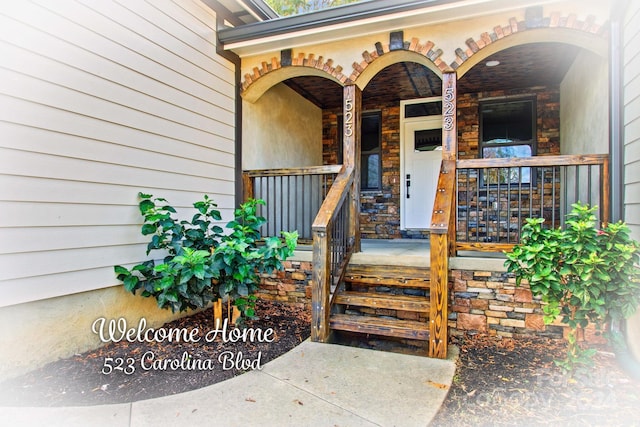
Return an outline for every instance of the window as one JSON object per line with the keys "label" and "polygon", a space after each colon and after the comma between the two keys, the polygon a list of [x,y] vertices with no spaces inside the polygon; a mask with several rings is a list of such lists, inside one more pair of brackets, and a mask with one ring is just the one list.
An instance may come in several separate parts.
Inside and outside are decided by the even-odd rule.
{"label": "window", "polygon": [[435,128],[437,129],[420,130],[416,131],[414,135],[414,147],[415,151],[433,151],[442,150],[442,128]]}
{"label": "window", "polygon": [[[525,99],[492,101],[481,102],[480,107],[480,157],[487,158],[531,157],[536,154],[536,109],[534,97]],[[484,174],[483,181],[487,184],[501,184],[522,182],[527,184],[532,182],[532,168],[513,168],[511,169],[494,169]]]}
{"label": "window", "polygon": [[404,118],[411,118],[427,116],[433,116],[442,115],[442,100],[430,100],[432,101],[418,102],[412,102],[405,105],[404,110]]}
{"label": "window", "polygon": [[362,117],[361,138],[361,189],[365,191],[377,190],[381,190],[381,116],[379,112],[373,113],[363,113]]}
{"label": "window", "polygon": [[[380,112],[367,112],[362,114],[361,131],[361,189],[367,191],[381,190],[381,116]],[[339,131],[338,164],[343,162],[342,156],[343,144],[343,134]],[[338,129],[343,129],[343,115],[338,115]]]}

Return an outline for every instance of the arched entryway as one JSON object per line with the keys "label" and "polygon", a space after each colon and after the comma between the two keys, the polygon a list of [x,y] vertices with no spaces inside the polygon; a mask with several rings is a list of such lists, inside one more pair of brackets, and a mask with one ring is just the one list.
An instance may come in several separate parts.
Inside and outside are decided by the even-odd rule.
{"label": "arched entryway", "polygon": [[[458,169],[458,240],[469,247],[484,245],[509,244],[517,242],[521,227],[526,217],[543,217],[547,225],[556,226],[561,224],[572,203],[579,201],[599,206],[599,216],[605,219],[608,189],[602,186],[607,178],[601,164],[579,166],[580,159],[575,156],[600,156],[598,161],[604,161],[609,149],[608,64],[604,39],[599,35],[573,30],[544,28],[498,40],[473,55],[458,68],[457,102],[458,110],[458,158],[462,164],[474,165]],[[569,165],[550,164],[535,167],[482,169],[480,164],[464,162],[477,160],[511,161],[515,167],[519,159],[559,155],[573,156]]]}
{"label": "arched entryway", "polygon": [[[360,74],[347,78],[339,73],[340,67],[332,68],[327,72],[314,68],[308,58],[301,64],[273,69],[261,73],[246,86],[243,95],[243,169],[260,169],[342,164],[343,82],[354,83],[362,89],[362,147],[361,154],[361,232],[363,238],[391,239],[405,237],[428,237],[427,222],[405,227],[403,213],[412,208],[424,218],[427,209],[422,202],[433,199],[438,167],[433,166],[433,158],[427,167],[434,172],[431,176],[433,182],[427,183],[419,176],[425,170],[415,165],[417,171],[405,170],[407,163],[416,159],[408,159],[407,152],[413,154],[415,150],[407,150],[404,139],[413,137],[412,143],[422,149],[426,138],[440,133],[442,80],[440,69],[425,55],[414,51],[402,49],[388,52],[372,61]],[[311,147],[322,147],[320,158]],[[426,156],[440,154],[440,150],[431,151]],[[421,206],[405,207],[407,201]],[[405,120],[412,123],[411,128],[405,126]],[[413,186],[407,193],[408,184]]]}

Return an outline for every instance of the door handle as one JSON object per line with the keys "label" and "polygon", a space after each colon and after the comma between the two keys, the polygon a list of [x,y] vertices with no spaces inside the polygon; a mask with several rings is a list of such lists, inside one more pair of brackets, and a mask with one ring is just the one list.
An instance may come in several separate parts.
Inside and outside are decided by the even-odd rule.
{"label": "door handle", "polygon": [[410,198],[410,194],[409,190],[411,183],[410,178],[411,180],[411,175],[409,174],[406,175],[406,181],[405,179],[406,185],[406,198],[408,199]]}

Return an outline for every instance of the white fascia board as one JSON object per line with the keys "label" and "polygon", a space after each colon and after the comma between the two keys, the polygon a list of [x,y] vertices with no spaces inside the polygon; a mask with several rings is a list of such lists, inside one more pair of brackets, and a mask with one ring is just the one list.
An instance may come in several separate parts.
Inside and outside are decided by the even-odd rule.
{"label": "white fascia board", "polygon": [[226,44],[224,50],[230,50],[242,57],[257,55],[275,51],[317,44],[332,42],[381,32],[402,30],[418,26],[426,26],[461,20],[513,10],[520,10],[527,7],[557,2],[553,0],[466,0],[454,3],[450,3],[374,17],[343,23],[290,32],[282,34]]}

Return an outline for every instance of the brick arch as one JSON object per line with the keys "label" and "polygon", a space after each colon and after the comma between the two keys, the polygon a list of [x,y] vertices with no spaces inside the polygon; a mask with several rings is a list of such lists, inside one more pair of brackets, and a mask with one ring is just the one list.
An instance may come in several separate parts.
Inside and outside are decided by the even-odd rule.
{"label": "brick arch", "polygon": [[364,61],[358,63],[354,62],[353,66],[354,70],[349,79],[353,81],[363,90],[376,75],[385,68],[396,63],[407,62],[413,62],[421,64],[433,71],[437,76],[442,77],[442,73],[450,68],[440,58],[442,52],[440,49],[433,51],[434,44],[430,41],[423,45],[419,43],[418,39],[414,38],[411,42],[405,42],[403,48],[391,50],[382,50],[381,56],[377,49],[375,55],[366,51],[362,54]]}
{"label": "brick arch", "polygon": [[326,78],[334,81],[342,86],[351,82],[346,75],[342,73],[343,68],[340,66],[333,67],[333,60],[329,59],[325,62],[321,55],[316,60],[314,53],[306,56],[302,52],[297,58],[292,60],[290,65],[281,65],[277,58],[273,57],[270,64],[263,62],[260,67],[253,67],[253,74],[245,74],[245,79],[242,83],[242,98],[252,103],[256,101],[269,89],[278,83],[294,77],[309,76],[316,76]]}
{"label": "brick arch", "polygon": [[[296,57],[289,60],[287,65],[283,65],[276,57],[272,58],[270,63],[262,62],[260,66],[253,67],[253,74],[246,73],[242,85],[242,98],[250,102],[254,102],[258,99],[270,88],[276,84],[293,77],[308,76],[318,76],[327,78],[336,82],[342,86],[355,82],[362,90],[376,74],[384,68],[395,63],[411,61],[423,64],[439,76],[445,71],[450,70],[449,66],[441,59],[443,53],[441,49],[434,49],[435,45],[431,41],[421,44],[418,38],[413,38],[409,41],[401,41],[397,46],[392,43],[383,44],[379,42],[375,43],[375,51],[363,51],[361,60],[352,62],[352,73],[348,77],[341,65],[334,66],[332,58],[324,61],[323,56],[316,57],[313,53],[306,55],[300,52]],[[394,36],[402,36],[402,32],[391,33],[390,41]]]}
{"label": "brick arch", "polygon": [[490,32],[483,32],[478,39],[469,38],[465,42],[466,47],[455,49],[456,58],[449,66],[456,71],[459,78],[476,65],[497,52],[515,46],[532,43],[545,42],[558,42],[570,44],[589,50],[605,58],[608,54],[607,41],[608,31],[606,26],[596,24],[594,15],[587,17],[585,21],[579,21],[574,13],[563,18],[559,13],[551,13],[549,17],[536,20],[524,21],[519,21],[515,18],[511,18],[508,25],[504,26],[498,25]]}

